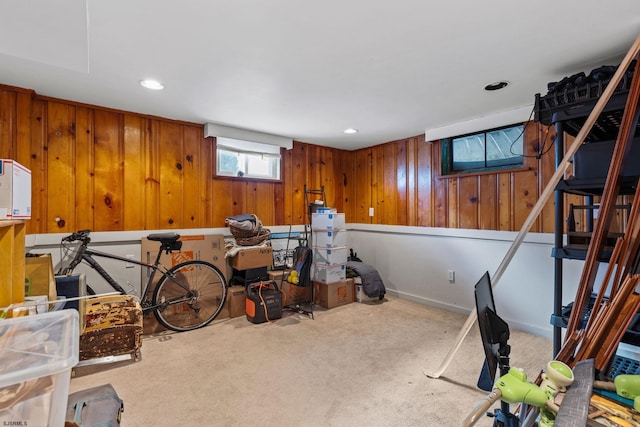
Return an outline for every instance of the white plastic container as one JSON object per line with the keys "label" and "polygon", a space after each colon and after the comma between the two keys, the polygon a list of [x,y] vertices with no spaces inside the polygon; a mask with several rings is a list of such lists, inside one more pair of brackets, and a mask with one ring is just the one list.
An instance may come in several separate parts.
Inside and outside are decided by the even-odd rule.
{"label": "white plastic container", "polygon": [[315,247],[313,250],[313,254],[314,262],[321,264],[343,264],[347,262],[348,255],[346,247],[332,247],[328,248]]}
{"label": "white plastic container", "polygon": [[338,247],[347,246],[347,230],[314,230],[312,234],[312,243],[314,247]]}
{"label": "white plastic container", "polygon": [[329,264],[314,263],[313,281],[314,280],[326,283],[331,283],[343,280],[345,280],[346,276],[346,263],[333,265]]}
{"label": "white plastic container", "polygon": [[362,303],[378,300],[378,298],[374,298],[368,297],[364,291],[364,287],[360,276],[354,278],[354,301]]}
{"label": "white plastic container", "polygon": [[77,310],[67,309],[23,317],[14,318],[0,321],[0,407],[0,425],[45,426],[64,426],[71,370],[78,362],[79,323]]}
{"label": "white plastic container", "polygon": [[363,286],[360,282],[359,284],[354,283],[354,301],[357,302],[363,302],[368,300],[371,299],[365,295]]}
{"label": "white plastic container", "polygon": [[312,213],[311,226],[312,224],[312,230],[324,230],[345,229],[345,213]]}

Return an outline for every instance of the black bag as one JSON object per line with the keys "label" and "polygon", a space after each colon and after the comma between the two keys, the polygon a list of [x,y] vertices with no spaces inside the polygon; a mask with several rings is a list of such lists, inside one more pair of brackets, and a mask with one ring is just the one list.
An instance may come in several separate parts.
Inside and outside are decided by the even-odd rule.
{"label": "black bag", "polygon": [[311,286],[311,275],[310,273],[313,255],[310,247],[306,246],[299,246],[295,248],[293,255],[293,266],[292,271],[289,275],[287,281],[298,286],[307,287]]}
{"label": "black bag", "polygon": [[66,416],[66,421],[74,422],[80,427],[116,427],[120,426],[121,414],[123,411],[123,402],[118,396],[115,390],[110,383],[69,394]]}

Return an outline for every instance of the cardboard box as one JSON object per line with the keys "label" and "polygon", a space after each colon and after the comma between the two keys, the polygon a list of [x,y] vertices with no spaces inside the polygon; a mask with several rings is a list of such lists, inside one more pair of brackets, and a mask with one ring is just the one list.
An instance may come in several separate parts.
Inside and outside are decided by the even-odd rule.
{"label": "cardboard box", "polygon": [[44,254],[36,256],[29,256],[25,258],[25,296],[47,295],[50,302],[57,300],[56,282],[53,270],[53,266],[51,254]]}
{"label": "cardboard box", "polygon": [[268,273],[268,280],[270,280],[274,281],[279,285],[282,280],[286,280],[291,270],[269,270]]}
{"label": "cardboard box", "polygon": [[233,318],[244,316],[246,314],[245,310],[245,306],[246,290],[245,286],[230,286],[228,289],[227,298],[224,305],[228,308],[228,317]]}
{"label": "cardboard box", "polygon": [[8,318],[8,319],[21,317],[33,315],[37,315],[36,307],[33,305],[25,303],[15,304],[8,308],[2,311],[2,316]]}
{"label": "cardboard box", "polygon": [[312,226],[312,230],[328,230],[345,229],[345,213],[312,213],[312,217],[311,222]]}
{"label": "cardboard box", "polygon": [[314,281],[320,281],[326,283],[330,283],[345,280],[346,278],[346,263],[340,264],[322,264],[314,263],[312,276]]}
{"label": "cardboard box", "polygon": [[284,279],[281,283],[279,279],[274,281],[283,293],[283,303],[285,306],[289,305],[293,305],[307,303],[311,302],[311,286],[304,287],[295,285],[288,282]]}
{"label": "cardboard box", "polygon": [[[143,315],[143,326],[142,335],[150,335],[168,331],[168,330],[158,322],[153,311],[149,311]],[[229,318],[229,294],[222,309],[218,315],[213,322],[223,319]]]}
{"label": "cardboard box", "polygon": [[[153,311],[149,311],[143,315],[143,335],[154,334],[168,330],[158,322]],[[229,317],[229,307],[227,303],[229,296],[227,294],[227,299],[221,310],[214,320],[214,321],[227,318]],[[219,303],[222,297],[222,288],[220,287],[216,289],[220,292],[216,293],[218,294],[210,295],[216,298]],[[186,308],[179,304],[171,306],[173,310],[181,310]]]}
{"label": "cardboard box", "polygon": [[[157,320],[153,311],[149,311],[143,315],[143,328],[142,335],[151,335],[164,332],[169,330],[160,324]],[[225,301],[225,305],[213,322],[223,319],[229,318],[229,309]]]}
{"label": "cardboard box", "polygon": [[[180,251],[174,251],[169,254],[163,253],[160,259],[161,263],[169,268],[186,261],[193,260],[202,260],[210,263],[217,267],[225,277],[228,282],[229,278],[229,273],[227,269],[224,253],[224,235],[182,235],[179,240],[183,243]],[[141,261],[151,264],[154,263],[160,246],[159,242],[151,241],[146,238],[141,238]],[[142,287],[146,284],[148,277],[151,272],[149,269],[142,268]],[[154,279],[159,279],[161,276],[157,274]]]}
{"label": "cardboard box", "polygon": [[326,283],[315,281],[312,282],[314,289],[314,295],[315,303],[323,307],[328,309],[352,303],[354,299],[354,286],[353,279],[348,279],[337,282],[331,283]]}
{"label": "cardboard box", "polygon": [[31,315],[35,315],[37,314],[36,307],[32,305],[25,305],[24,304],[17,307],[11,309],[12,314],[8,317],[12,318],[21,317]]}
{"label": "cardboard box", "polygon": [[0,219],[31,219],[31,171],[14,160],[6,159],[0,159]]}
{"label": "cardboard box", "polygon": [[[193,260],[202,260],[210,263],[217,267],[225,277],[228,283],[230,276],[228,271],[224,254],[224,235],[181,235],[179,240],[183,243],[180,251],[174,251],[170,254],[164,253],[161,255],[160,262],[164,265],[169,268],[186,261]],[[161,243],[148,240],[146,237],[141,239],[141,261],[151,264],[154,263]],[[158,323],[153,313],[149,312],[144,317],[143,334],[149,334],[161,332],[167,329]],[[145,286],[152,270],[145,268],[141,268],[141,287]],[[156,273],[154,281],[149,288],[147,296],[151,297],[153,293],[155,284],[162,276]],[[217,318],[224,318],[228,316],[228,312],[224,308]]]}
{"label": "cardboard box", "polygon": [[[217,267],[224,276],[228,284],[231,275],[227,268],[227,264],[224,254],[224,235],[181,235],[179,240],[182,244],[181,250],[162,254],[160,260],[162,264],[169,268],[186,261],[193,260],[202,260],[210,263]],[[159,242],[151,241],[146,238],[141,238],[141,260],[150,264],[154,263],[160,246]],[[143,318],[143,335],[162,332],[167,329],[159,324],[153,312],[147,312]],[[141,282],[143,287],[147,284],[148,277],[151,273],[151,269],[141,268]],[[155,284],[162,276],[157,273],[148,291],[148,297],[152,296]],[[221,319],[229,317],[229,310],[225,306],[215,319]]]}
{"label": "cardboard box", "polygon": [[314,230],[312,234],[312,247],[338,247],[347,246],[347,230]]}
{"label": "cardboard box", "polygon": [[257,247],[242,249],[233,257],[229,257],[229,263],[231,267],[238,270],[242,270],[261,267],[271,267],[273,262],[272,248],[268,246]]}
{"label": "cardboard box", "polygon": [[293,305],[307,303],[311,302],[311,287],[303,287],[287,282],[287,278],[290,272],[290,270],[269,271],[269,280],[273,280],[283,293],[284,295],[284,299],[283,303],[286,305]]}

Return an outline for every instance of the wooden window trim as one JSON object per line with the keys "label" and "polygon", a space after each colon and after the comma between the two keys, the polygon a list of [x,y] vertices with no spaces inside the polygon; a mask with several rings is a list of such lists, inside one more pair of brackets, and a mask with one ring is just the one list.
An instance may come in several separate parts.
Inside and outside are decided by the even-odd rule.
{"label": "wooden window trim", "polygon": [[508,168],[500,169],[498,168],[490,170],[485,170],[474,172],[468,172],[453,174],[441,175],[436,178],[438,179],[453,179],[457,178],[474,176],[489,175],[496,175],[506,173],[514,173],[527,172],[532,170],[533,168],[526,166],[522,167],[516,168]]}

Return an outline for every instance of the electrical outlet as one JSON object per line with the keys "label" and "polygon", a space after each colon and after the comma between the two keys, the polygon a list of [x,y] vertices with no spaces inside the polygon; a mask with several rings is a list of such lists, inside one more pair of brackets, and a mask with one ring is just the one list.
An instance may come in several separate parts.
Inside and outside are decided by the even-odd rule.
{"label": "electrical outlet", "polygon": [[[125,265],[125,268],[133,268],[135,265],[132,263],[127,262]],[[128,254],[130,255],[125,255],[126,258],[132,260],[134,259],[134,255],[132,254]]]}
{"label": "electrical outlet", "polygon": [[374,216],[374,209],[375,208],[371,207],[369,209],[369,216],[372,217]]}
{"label": "electrical outlet", "polygon": [[455,271],[453,270],[449,270],[447,271],[448,281],[452,283],[455,282]]}
{"label": "electrical outlet", "polygon": [[127,294],[131,295],[138,296],[139,293],[135,286],[129,281],[127,281],[126,285],[127,285],[129,289],[127,293]]}

